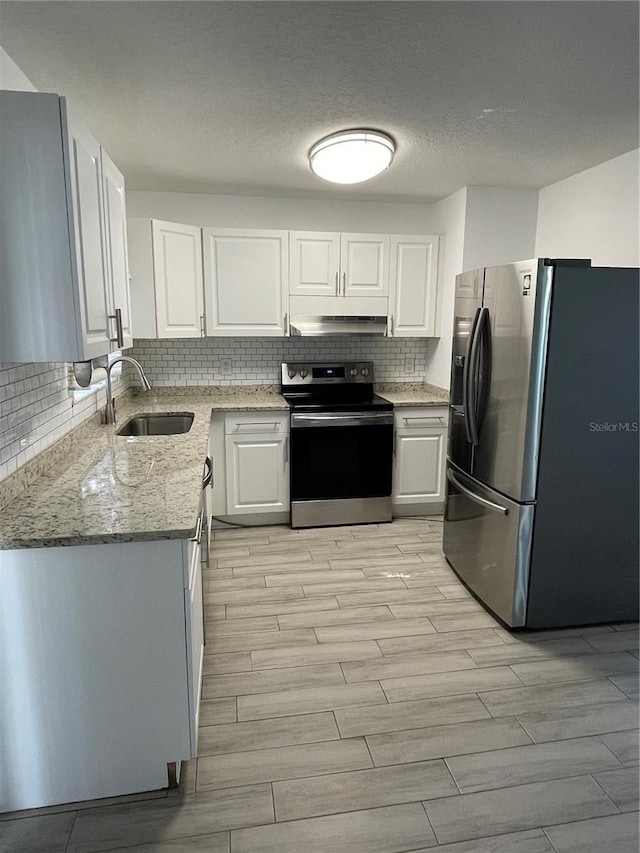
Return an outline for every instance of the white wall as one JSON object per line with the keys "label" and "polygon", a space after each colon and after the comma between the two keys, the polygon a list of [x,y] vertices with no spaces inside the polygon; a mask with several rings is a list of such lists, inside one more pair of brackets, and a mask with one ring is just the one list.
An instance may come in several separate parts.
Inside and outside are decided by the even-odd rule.
{"label": "white wall", "polygon": [[468,188],[464,188],[434,205],[435,233],[446,234],[440,266],[441,280],[438,295],[438,311],[441,336],[437,341],[432,342],[430,349],[430,356],[427,366],[426,381],[441,387],[448,388],[450,380],[451,341],[455,286],[455,278],[463,269],[463,262],[465,231],[465,219]]}
{"label": "white wall", "polygon": [[640,266],[639,237],[640,228],[639,209],[639,150],[635,150],[546,187],[539,192],[539,210],[534,255],[542,257],[590,258],[596,266]]}
{"label": "white wall", "polygon": [[535,252],[535,239],[538,205],[538,190],[497,187],[469,186],[467,190],[463,263],[463,271],[513,262],[533,257]]}
{"label": "white wall", "polygon": [[36,88],[6,52],[0,46],[0,89],[19,91],[36,91]]}
{"label": "white wall", "polygon": [[126,191],[127,213],[129,218],[153,218],[193,225],[248,228],[268,228],[288,230],[307,230],[426,234],[441,233],[434,230],[433,205],[423,204],[336,201],[307,198],[276,198],[154,192]]}

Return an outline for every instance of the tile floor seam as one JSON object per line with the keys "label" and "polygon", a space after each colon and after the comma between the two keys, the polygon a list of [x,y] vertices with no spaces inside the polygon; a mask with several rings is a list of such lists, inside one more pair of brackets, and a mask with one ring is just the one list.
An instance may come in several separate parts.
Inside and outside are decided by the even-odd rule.
{"label": "tile floor seam", "polygon": [[545,829],[545,827],[541,827],[541,831],[542,831],[546,839],[555,853],[559,853],[558,849],[553,843],[551,839],[547,833]]}
{"label": "tile floor seam", "polygon": [[71,839],[77,818],[78,813],[77,810],[74,814],[73,821],[70,828],[68,837],[64,853],[65,853],[69,850],[69,846],[71,842]]}
{"label": "tile floor seam", "polygon": [[[595,736],[618,762],[621,768],[627,767],[628,765],[620,759],[603,739],[603,734],[612,734],[610,733],[601,733]],[[616,769],[615,767],[610,769]]]}
{"label": "tile floor seam", "polygon": [[597,786],[598,786],[605,796],[612,804],[616,810],[617,813],[623,814],[624,812],[617,805],[612,798],[604,788],[595,777],[595,773],[602,771],[594,771],[589,774]]}
{"label": "tile floor seam", "polygon": [[511,670],[522,686],[523,687],[527,687],[532,686],[534,685],[527,685],[519,675],[518,677],[518,673],[513,670],[513,665],[507,665],[510,670]]}

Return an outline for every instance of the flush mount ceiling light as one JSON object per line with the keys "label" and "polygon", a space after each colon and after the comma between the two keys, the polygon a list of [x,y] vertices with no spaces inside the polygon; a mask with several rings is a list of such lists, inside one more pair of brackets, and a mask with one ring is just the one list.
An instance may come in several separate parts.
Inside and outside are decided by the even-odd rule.
{"label": "flush mount ceiling light", "polygon": [[348,130],[333,134],[322,139],[311,148],[309,158],[311,170],[321,178],[335,183],[348,184],[363,182],[382,172],[391,164],[395,151],[395,143],[391,137],[379,131],[369,130]]}

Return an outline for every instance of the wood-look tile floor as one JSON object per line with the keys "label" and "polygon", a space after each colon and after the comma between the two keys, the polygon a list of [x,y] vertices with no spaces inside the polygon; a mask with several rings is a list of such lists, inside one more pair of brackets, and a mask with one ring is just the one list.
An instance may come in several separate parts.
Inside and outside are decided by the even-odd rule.
{"label": "wood-look tile floor", "polygon": [[180,789],[106,803],[82,804],[9,816],[0,823],[0,853],[86,853],[106,850],[136,853],[397,853],[435,849],[448,853],[638,853],[638,625],[609,625],[534,633],[508,633],[467,592],[441,556],[441,524],[434,520],[405,519],[390,524],[293,531],[285,527],[216,531],[212,567],[205,575],[206,652],[198,759],[185,765]]}

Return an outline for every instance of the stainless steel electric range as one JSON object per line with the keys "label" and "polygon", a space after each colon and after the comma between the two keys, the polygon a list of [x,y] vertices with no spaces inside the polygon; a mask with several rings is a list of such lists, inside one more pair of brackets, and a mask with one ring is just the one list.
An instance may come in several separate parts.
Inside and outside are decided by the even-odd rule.
{"label": "stainless steel electric range", "polygon": [[345,363],[282,363],[282,393],[291,408],[290,464],[291,524],[293,528],[392,521],[391,498],[393,450],[393,404],[373,393],[374,367],[371,362],[349,362]]}

